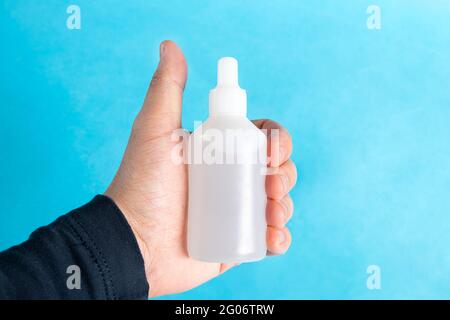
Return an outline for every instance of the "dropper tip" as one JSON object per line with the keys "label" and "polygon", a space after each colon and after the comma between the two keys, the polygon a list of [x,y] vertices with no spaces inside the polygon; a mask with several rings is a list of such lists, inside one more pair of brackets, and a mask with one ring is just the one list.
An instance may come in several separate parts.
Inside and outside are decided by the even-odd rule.
{"label": "dropper tip", "polygon": [[218,65],[218,87],[223,85],[228,86],[239,86],[238,79],[238,62],[235,58],[231,57],[224,57],[219,60]]}

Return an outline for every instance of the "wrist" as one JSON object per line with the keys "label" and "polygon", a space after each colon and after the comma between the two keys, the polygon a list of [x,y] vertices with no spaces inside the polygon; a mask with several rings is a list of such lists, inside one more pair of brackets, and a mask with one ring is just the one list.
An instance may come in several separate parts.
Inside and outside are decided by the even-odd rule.
{"label": "wrist", "polygon": [[144,265],[146,277],[149,288],[148,296],[150,297],[150,287],[149,274],[150,256],[148,247],[141,234],[139,231],[139,224],[134,217],[131,209],[122,198],[115,190],[113,186],[109,186],[111,187],[103,194],[110,198],[116,205],[122,213],[130,228],[133,234],[144,262]]}

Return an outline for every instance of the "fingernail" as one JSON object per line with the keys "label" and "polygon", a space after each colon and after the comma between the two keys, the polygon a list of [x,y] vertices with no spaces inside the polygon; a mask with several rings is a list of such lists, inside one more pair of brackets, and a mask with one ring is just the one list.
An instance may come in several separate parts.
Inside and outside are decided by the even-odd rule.
{"label": "fingernail", "polygon": [[283,187],[285,191],[289,190],[289,180],[287,176],[285,175],[280,175],[280,178],[283,185]]}
{"label": "fingernail", "polygon": [[280,230],[278,232],[277,230],[277,235],[278,243],[281,244],[285,241],[286,238],[284,232]]}
{"label": "fingernail", "polygon": [[286,222],[289,211],[289,209],[287,205],[282,201],[279,202],[283,209],[280,211],[280,215],[282,215],[284,223],[285,222]]}
{"label": "fingernail", "polygon": [[279,148],[279,154],[278,152],[279,159],[278,159],[279,161],[280,166],[281,164],[284,159],[285,152],[283,148]]}
{"label": "fingernail", "polygon": [[160,59],[161,61],[164,57],[165,51],[165,44],[163,41],[160,45]]}
{"label": "fingernail", "polygon": [[280,216],[283,222],[283,224],[285,223],[286,219],[286,217],[285,210],[280,210],[279,212],[279,216]]}

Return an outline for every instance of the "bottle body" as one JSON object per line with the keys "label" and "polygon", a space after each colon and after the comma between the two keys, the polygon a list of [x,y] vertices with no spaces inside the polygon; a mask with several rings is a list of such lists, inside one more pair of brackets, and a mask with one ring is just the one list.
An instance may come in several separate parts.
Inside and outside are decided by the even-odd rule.
{"label": "bottle body", "polygon": [[[265,181],[267,145],[266,136],[245,117],[237,116],[222,116],[210,118],[191,135],[188,146],[190,155],[189,174],[188,235],[188,252],[190,257],[198,260],[223,263],[246,262],[260,260],[266,256],[266,231],[267,227],[265,215],[266,204]],[[203,151],[201,161],[196,160],[194,154],[198,154],[199,148]],[[227,148],[232,140],[236,142],[235,148]],[[211,138],[211,130],[213,133],[214,139]],[[217,139],[224,139],[218,143]],[[216,144],[212,148],[215,139]]]}

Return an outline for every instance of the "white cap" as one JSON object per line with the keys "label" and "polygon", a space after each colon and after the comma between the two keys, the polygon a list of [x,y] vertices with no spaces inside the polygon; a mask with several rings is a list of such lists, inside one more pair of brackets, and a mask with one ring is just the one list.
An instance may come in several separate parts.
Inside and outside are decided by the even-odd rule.
{"label": "white cap", "polygon": [[209,111],[210,115],[226,114],[229,115],[241,115],[246,116],[247,112],[247,98],[246,91],[239,87],[238,78],[238,63],[236,59],[231,57],[224,57],[219,60],[218,65],[218,79],[216,88],[212,89],[209,96]]}

